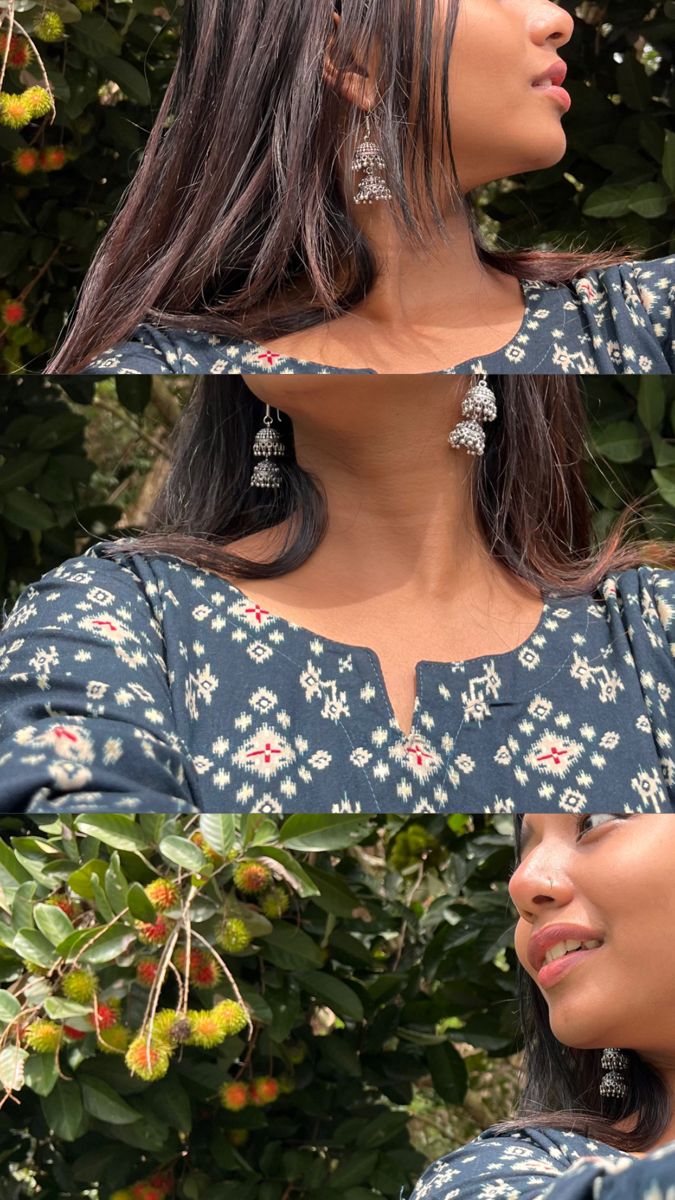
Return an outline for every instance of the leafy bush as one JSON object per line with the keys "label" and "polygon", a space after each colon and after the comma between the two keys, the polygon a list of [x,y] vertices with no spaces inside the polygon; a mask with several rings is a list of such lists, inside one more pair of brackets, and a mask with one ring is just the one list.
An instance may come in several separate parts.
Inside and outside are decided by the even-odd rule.
{"label": "leafy bush", "polygon": [[433,1092],[445,1105],[462,1106],[468,1086],[467,1062],[454,1043],[469,1044],[499,1058],[515,1051],[514,965],[505,883],[512,858],[510,818],[335,816],[248,817],[84,814],[3,819],[0,847],[0,1081],[6,1090],[0,1120],[0,1155],[11,1172],[1,1196],[94,1197],[104,1200],[159,1200],[165,1196],[217,1200],[235,1191],[240,1200],[377,1200],[410,1188],[425,1160],[409,1139],[410,1105],[419,1086]]}
{"label": "leafy bush", "polygon": [[[55,119],[45,107],[44,76],[36,54],[18,27],[10,53],[0,112],[0,146],[5,168],[1,202],[3,230],[0,234],[0,331],[5,369],[41,370],[59,335],[92,255],[134,172],[175,62],[182,0],[162,5],[150,0],[5,0],[0,13],[14,7],[17,21],[31,39],[43,63],[55,103]],[[576,33],[562,54],[571,66],[568,77],[574,103],[565,123],[570,148],[560,166],[488,186],[476,195],[486,229],[511,245],[550,244],[569,246],[582,239],[591,247],[615,241],[633,246],[648,257],[672,247],[673,192],[675,188],[675,135],[666,127],[672,108],[672,50],[675,21],[674,0],[617,0],[610,6],[590,0],[563,0],[563,6],[576,15]]]}
{"label": "leafy bush", "polygon": [[[124,377],[96,380],[92,377],[28,378],[0,380],[0,592],[11,602],[25,585],[111,531],[132,533],[143,525],[143,506],[133,502],[141,494],[149,500],[160,477],[157,471],[169,457],[167,440],[190,393],[191,381],[177,379],[174,384],[161,377]],[[603,536],[624,502],[646,495],[649,500],[636,534],[672,540],[675,502],[675,382],[671,377],[624,377],[582,379],[592,430],[592,445],[587,464],[587,482],[596,510],[597,533]]]}

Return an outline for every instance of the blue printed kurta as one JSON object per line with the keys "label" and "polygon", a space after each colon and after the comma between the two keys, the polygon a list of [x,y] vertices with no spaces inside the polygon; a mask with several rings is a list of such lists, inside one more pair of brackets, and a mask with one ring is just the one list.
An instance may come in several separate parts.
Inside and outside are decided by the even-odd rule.
{"label": "blue printed kurta", "polygon": [[[461,374],[672,374],[675,370],[675,256],[641,263],[628,263],[591,271],[567,284],[548,284],[521,280],[525,310],[519,330],[511,341],[497,351],[456,364],[436,373]],[[198,331],[156,328],[147,323],[139,326],[127,342],[107,349],[86,367],[83,374],[244,374],[267,373],[330,374],[376,373],[371,369],[335,367],[277,353],[251,340],[235,340]]]}
{"label": "blue printed kurta", "polygon": [[639,1157],[573,1132],[525,1126],[522,1130],[498,1136],[490,1128],[459,1149],[439,1159],[426,1170],[408,1200],[671,1200],[675,1192],[675,1140]]}
{"label": "blue printed kurta", "polygon": [[189,565],[175,556],[135,554],[130,560],[102,556],[103,542],[47,572],[21,594],[0,632],[0,810],[59,808],[302,812],[608,811],[664,812],[675,808],[675,571],[643,566],[605,577],[596,595],[546,595],[539,623],[529,637],[513,651],[456,662],[418,662],[412,732],[405,734],[392,711],[378,658],[372,650],[331,640],[275,615],[215,572]]}

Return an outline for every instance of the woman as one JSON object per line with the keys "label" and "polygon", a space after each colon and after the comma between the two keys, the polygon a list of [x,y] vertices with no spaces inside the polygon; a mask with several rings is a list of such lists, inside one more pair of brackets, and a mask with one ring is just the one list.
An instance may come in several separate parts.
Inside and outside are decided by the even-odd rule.
{"label": "woman", "polygon": [[[0,804],[13,811],[47,801],[64,806],[122,807],[324,811],[599,811],[611,791],[629,811],[669,811],[675,799],[675,548],[654,542],[622,541],[630,513],[595,547],[590,500],[583,479],[584,409],[575,381],[535,376],[476,380],[430,377],[421,406],[411,405],[407,377],[321,378],[202,379],[177,428],[171,471],[140,538],[100,543],[25,589],[0,636]],[[271,400],[284,407],[277,422]]]}
{"label": "woman", "polygon": [[639,264],[608,254],[492,253],[481,241],[467,198],[472,190],[489,181],[554,165],[566,150],[561,121],[571,101],[562,85],[566,68],[558,53],[573,33],[571,15],[550,0],[424,0],[412,6],[399,0],[210,0],[187,0],[179,61],[133,184],[87,275],[71,330],[47,369],[51,373],[221,373],[428,372],[673,373],[675,257]]}
{"label": "woman", "polygon": [[[515,945],[520,965],[521,1019],[525,1037],[524,1086],[517,1119],[497,1124],[427,1169],[409,1200],[475,1200],[505,1197],[515,1200],[661,1200],[672,1195],[675,1176],[675,1089],[673,1008],[675,977],[672,955],[663,953],[672,940],[675,894],[672,866],[675,855],[675,821],[665,817],[607,814],[592,816],[527,816],[517,820],[517,867],[508,886],[518,914]],[[564,939],[570,952],[560,957]],[[582,939],[588,948],[572,949]]]}

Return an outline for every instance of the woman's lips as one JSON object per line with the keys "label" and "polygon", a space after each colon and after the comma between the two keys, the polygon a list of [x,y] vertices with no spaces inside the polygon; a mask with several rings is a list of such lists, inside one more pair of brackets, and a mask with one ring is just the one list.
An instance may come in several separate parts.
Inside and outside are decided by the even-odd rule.
{"label": "woman's lips", "polygon": [[546,94],[560,104],[564,112],[570,111],[571,103],[571,98],[568,92],[562,86],[553,84],[549,81],[541,83],[536,83],[532,85],[533,90],[537,90],[541,94]]}
{"label": "woman's lips", "polygon": [[583,959],[589,958],[603,947],[599,946],[591,949],[572,951],[560,958],[556,959],[542,967],[537,974],[537,983],[543,988],[551,987],[556,983],[570,970]]}

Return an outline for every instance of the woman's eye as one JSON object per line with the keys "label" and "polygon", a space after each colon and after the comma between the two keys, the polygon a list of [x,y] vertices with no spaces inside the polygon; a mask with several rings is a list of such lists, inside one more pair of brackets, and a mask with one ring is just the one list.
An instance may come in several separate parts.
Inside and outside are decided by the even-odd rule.
{"label": "woman's eye", "polygon": [[[578,834],[577,840],[586,833],[608,821],[620,819],[625,819],[625,816],[621,814],[588,814],[590,815],[580,817],[577,824]],[[593,822],[597,823],[586,825],[586,822]]]}

